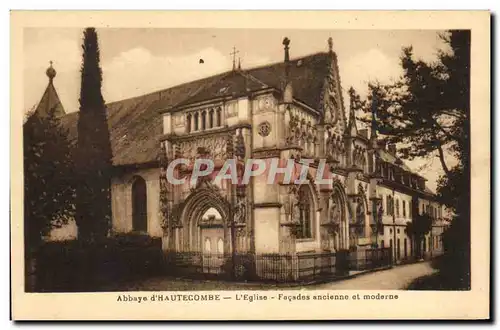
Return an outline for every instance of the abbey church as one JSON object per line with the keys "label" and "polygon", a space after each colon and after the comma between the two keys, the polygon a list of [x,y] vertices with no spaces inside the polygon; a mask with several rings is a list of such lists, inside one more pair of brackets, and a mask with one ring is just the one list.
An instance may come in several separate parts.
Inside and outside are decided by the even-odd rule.
{"label": "abbey church", "polygon": [[[410,169],[397,155],[395,146],[384,142],[377,131],[360,127],[353,111],[345,111],[339,66],[331,37],[325,45],[326,51],[299,58],[290,58],[290,41],[286,37],[283,41],[283,62],[248,69],[233,65],[231,71],[137,97],[107,104],[109,125],[113,155],[114,175],[112,182],[112,231],[120,233],[134,232],[162,238],[164,253],[197,253],[218,254],[239,253],[292,255],[378,248],[390,248],[394,262],[402,261],[415,255],[415,243],[406,226],[419,214],[428,213],[433,220],[433,227],[421,243],[420,250],[428,256],[442,251],[442,234],[445,225],[443,209],[426,185],[426,179]],[[190,159],[207,158],[213,159],[216,173],[227,159],[236,159],[239,165],[250,159],[294,159],[298,164],[303,159],[312,159],[306,184],[298,185],[279,182],[268,185],[265,177],[253,177],[248,184],[233,185],[225,181],[201,180],[196,184],[173,185],[167,180],[166,169],[171,162],[180,158]],[[72,140],[77,138],[78,111],[66,114],[54,86],[55,70],[51,67],[47,72],[49,84],[37,108],[39,113],[55,107]],[[333,184],[316,183],[316,173],[320,159],[327,161],[326,173],[333,180]],[[175,171],[189,176],[192,166],[178,166]]]}

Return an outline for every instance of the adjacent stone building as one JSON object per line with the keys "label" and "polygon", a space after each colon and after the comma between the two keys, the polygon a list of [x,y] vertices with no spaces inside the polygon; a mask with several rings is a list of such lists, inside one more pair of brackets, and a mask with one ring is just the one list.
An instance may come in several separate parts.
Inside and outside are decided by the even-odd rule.
{"label": "adjacent stone building", "polygon": [[[430,213],[434,225],[421,244],[426,254],[438,253],[442,248],[441,236],[444,226],[442,207],[425,185],[425,178],[411,171],[396,154],[395,146],[384,144],[374,130],[359,129],[353,112],[345,111],[337,59],[332,40],[328,40],[328,51],[294,59],[289,56],[289,40],[284,38],[284,62],[248,69],[234,67],[231,71],[142,96],[107,104],[115,173],[112,183],[112,203],[113,231],[119,233],[133,232],[162,237],[165,252],[229,253],[235,249],[239,253],[267,254],[272,253],[289,255],[350,249],[361,250],[374,247],[391,247],[396,261],[401,261],[415,254],[415,241],[407,230],[409,223],[415,220],[418,214]],[[213,158],[217,173],[227,159],[235,159],[242,167],[247,159],[260,159],[270,162],[275,159],[313,160],[307,182],[301,185],[277,183],[268,185],[265,176],[254,177],[247,185],[232,185],[225,181],[217,182],[209,178],[192,187],[189,182],[176,186],[166,180],[166,167],[177,158]],[[76,138],[78,111],[62,116],[62,123],[69,129],[71,138]],[[315,181],[320,159],[327,159],[326,176],[333,179],[333,184],[320,184]],[[43,100],[57,97],[53,85],[54,72]],[[178,166],[175,173],[190,176],[191,166]],[[42,100],[38,111],[48,103]]]}

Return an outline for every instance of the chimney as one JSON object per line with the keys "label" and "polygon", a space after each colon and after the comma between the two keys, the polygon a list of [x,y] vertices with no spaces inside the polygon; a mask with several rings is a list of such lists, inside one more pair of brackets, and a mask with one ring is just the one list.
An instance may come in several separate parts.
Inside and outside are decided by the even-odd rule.
{"label": "chimney", "polygon": [[388,143],[387,149],[388,147],[388,151],[391,155],[396,156],[396,145],[394,143],[390,143],[389,145]]}

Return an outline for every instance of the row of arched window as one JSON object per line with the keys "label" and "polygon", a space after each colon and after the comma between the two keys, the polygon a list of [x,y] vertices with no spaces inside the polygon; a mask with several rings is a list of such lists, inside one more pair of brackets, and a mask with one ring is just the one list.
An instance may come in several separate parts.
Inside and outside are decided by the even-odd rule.
{"label": "row of arched window", "polygon": [[188,113],[186,116],[186,131],[187,133],[199,131],[204,131],[204,130],[222,126],[222,111],[221,107],[217,107],[206,110],[206,109]]}

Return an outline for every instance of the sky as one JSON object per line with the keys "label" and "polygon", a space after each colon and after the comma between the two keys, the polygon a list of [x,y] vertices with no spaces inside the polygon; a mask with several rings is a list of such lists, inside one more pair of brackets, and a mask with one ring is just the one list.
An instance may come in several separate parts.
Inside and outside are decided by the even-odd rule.
{"label": "sky", "polygon": [[[399,62],[402,47],[413,46],[415,56],[426,61],[435,61],[438,49],[447,49],[437,34],[443,31],[427,30],[312,30],[214,29],[165,29],[99,28],[98,32],[103,74],[103,97],[107,103],[140,95],[232,69],[232,58],[230,54],[235,46],[243,69],[284,60],[282,40],[286,36],[291,40],[290,49],[291,58],[328,50],[327,39],[332,36],[334,50],[338,57],[341,82],[344,94],[352,85],[362,96],[366,95],[368,82],[374,80],[389,82],[399,77],[402,73]],[[23,37],[24,57],[24,112],[33,109],[40,100],[48,82],[45,72],[51,60],[57,73],[54,84],[66,112],[77,111],[80,83],[82,29],[70,28],[25,28]],[[420,159],[407,163],[410,167],[429,179],[427,183],[431,190],[435,190],[437,177],[442,173],[438,159],[427,160]],[[200,58],[204,60],[203,64],[198,63]],[[348,101],[346,93],[343,100]]]}

